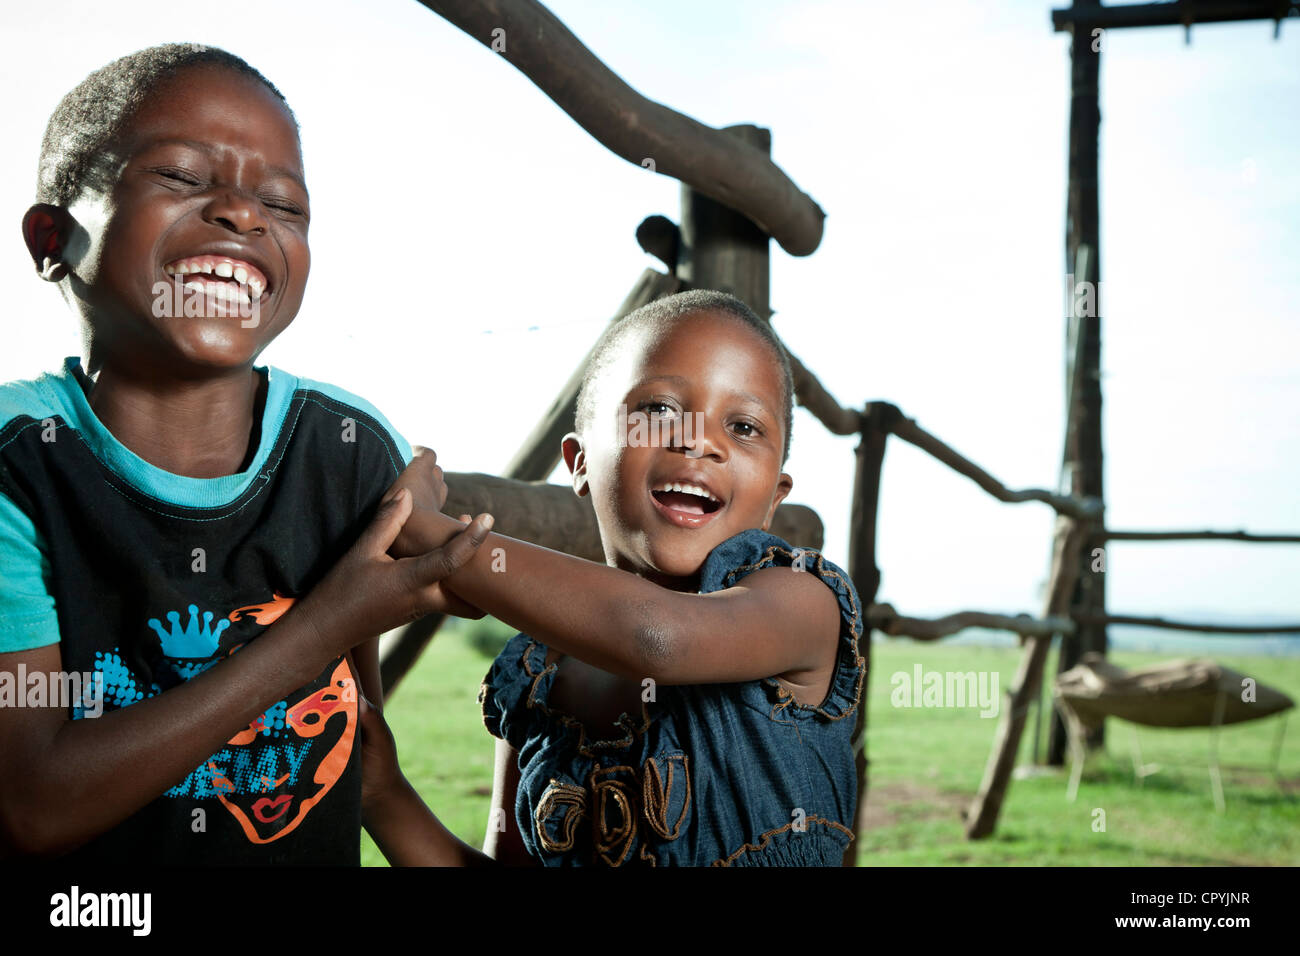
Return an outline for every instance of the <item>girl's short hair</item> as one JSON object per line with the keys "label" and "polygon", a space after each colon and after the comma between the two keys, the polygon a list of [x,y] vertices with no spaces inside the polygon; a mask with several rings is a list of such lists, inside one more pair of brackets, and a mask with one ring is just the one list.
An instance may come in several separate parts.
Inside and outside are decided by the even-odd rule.
{"label": "girl's short hair", "polygon": [[782,411],[784,436],[782,463],[788,458],[791,442],[794,393],[793,377],[788,355],[769,322],[762,319],[740,299],[730,294],[714,290],[692,290],[668,296],[645,305],[607,327],[594,348],[577,400],[575,425],[579,432],[584,431],[592,420],[598,381],[612,363],[625,339],[634,332],[648,328],[657,330],[686,315],[704,312],[722,312],[748,325],[768,346],[778,367],[783,391]]}
{"label": "girl's short hair", "polygon": [[297,127],[297,122],[282,93],[261,73],[239,57],[218,48],[195,44],[165,44],[145,49],[120,58],[90,74],[62,99],[50,117],[42,143],[38,169],[36,201],[68,207],[88,185],[105,191],[112,186],[112,171],[105,162],[107,150],[158,85],[181,70],[206,63],[234,70],[259,81],[282,102]]}

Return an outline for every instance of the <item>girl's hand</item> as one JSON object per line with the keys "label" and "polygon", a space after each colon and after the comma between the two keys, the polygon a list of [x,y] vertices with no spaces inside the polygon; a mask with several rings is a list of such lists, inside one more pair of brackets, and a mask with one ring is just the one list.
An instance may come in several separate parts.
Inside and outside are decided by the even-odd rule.
{"label": "girl's hand", "polygon": [[[411,493],[415,512],[441,513],[448,494],[442,469],[437,463],[436,453],[431,449],[421,446],[413,446],[413,458],[381,499],[386,502],[404,488]],[[446,542],[419,537],[415,528],[404,527],[390,547],[390,553],[397,558],[411,557]]]}
{"label": "girl's hand", "polygon": [[395,559],[386,554],[412,512],[412,493],[401,487],[395,494],[382,503],[372,522],[355,543],[307,596],[297,603],[289,613],[299,615],[315,633],[322,650],[330,660],[373,636],[406,624],[434,611],[447,613],[452,605],[438,583],[470,561],[492,526],[491,515],[480,515],[443,545],[414,557]]}
{"label": "girl's hand", "polygon": [[[430,524],[420,520],[422,515],[440,515],[448,494],[441,467],[436,464],[437,456],[433,450],[422,446],[413,446],[414,455],[410,464],[405,468],[385,494],[382,501],[386,502],[404,488],[411,493],[414,504],[412,514],[417,520],[407,522],[389,548],[389,554],[395,558],[412,557],[446,544],[446,538],[429,536]],[[443,606],[434,609],[442,613],[477,620],[484,616],[485,612],[442,589]],[[467,515],[460,515],[460,521],[467,526],[473,520]]]}

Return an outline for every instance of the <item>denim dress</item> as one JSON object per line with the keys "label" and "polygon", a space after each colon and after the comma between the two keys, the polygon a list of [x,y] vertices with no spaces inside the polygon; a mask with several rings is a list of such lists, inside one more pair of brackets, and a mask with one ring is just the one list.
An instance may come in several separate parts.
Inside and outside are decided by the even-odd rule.
{"label": "denim dress", "polygon": [[492,665],[479,692],[487,730],[516,748],[520,773],[514,817],[527,851],[543,865],[838,866],[851,839],[856,800],[856,775],[852,735],[867,668],[858,650],[864,623],[859,598],[847,574],[813,550],[793,548],[775,535],[748,529],[714,548],[701,568],[700,594],[731,588],[750,573],[774,565],[815,573],[836,595],[841,615],[838,653],[828,695],[819,705],[801,705],[773,678],[736,683],[654,687],[635,718],[625,712],[618,720],[623,736],[594,740],[577,720],[547,706],[557,665],[546,666],[547,647],[521,633],[511,639]]}

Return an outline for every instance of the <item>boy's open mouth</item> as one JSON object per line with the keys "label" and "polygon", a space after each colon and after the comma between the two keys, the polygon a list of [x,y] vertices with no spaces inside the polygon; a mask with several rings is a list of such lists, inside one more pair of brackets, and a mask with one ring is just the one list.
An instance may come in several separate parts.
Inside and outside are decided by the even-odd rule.
{"label": "boy's open mouth", "polygon": [[251,300],[260,300],[269,288],[269,282],[260,269],[246,261],[218,255],[201,255],[178,259],[164,266],[164,272],[171,277],[184,277],[185,287],[234,300],[246,296]]}
{"label": "boy's open mouth", "polygon": [[724,504],[719,498],[701,485],[683,482],[665,482],[651,489],[651,497],[657,509],[671,522],[683,527],[696,528],[708,523]]}

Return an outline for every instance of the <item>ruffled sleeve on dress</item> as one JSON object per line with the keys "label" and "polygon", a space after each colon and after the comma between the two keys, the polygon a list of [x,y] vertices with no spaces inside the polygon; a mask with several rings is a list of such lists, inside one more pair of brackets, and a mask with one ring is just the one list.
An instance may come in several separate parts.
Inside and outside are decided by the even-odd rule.
{"label": "ruffled sleeve on dress", "polygon": [[847,573],[813,549],[795,547],[776,536],[758,529],[749,529],[720,543],[709,555],[700,571],[700,594],[732,588],[752,572],[768,567],[789,567],[815,574],[829,587],[836,597],[840,612],[840,637],[836,665],[827,698],[819,705],[795,705],[794,710],[818,714],[829,719],[838,720],[853,714],[859,702],[867,665],[859,652],[863,631],[863,615],[859,597]]}
{"label": "ruffled sleeve on dress", "polygon": [[541,714],[529,704],[537,680],[545,671],[546,648],[523,634],[517,634],[506,645],[492,664],[481,686],[479,697],[485,726],[492,735],[509,743],[517,750],[522,749],[534,722],[541,719]]}

